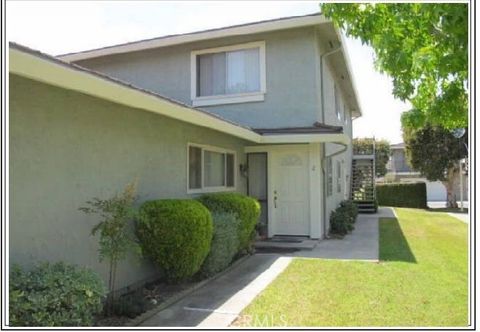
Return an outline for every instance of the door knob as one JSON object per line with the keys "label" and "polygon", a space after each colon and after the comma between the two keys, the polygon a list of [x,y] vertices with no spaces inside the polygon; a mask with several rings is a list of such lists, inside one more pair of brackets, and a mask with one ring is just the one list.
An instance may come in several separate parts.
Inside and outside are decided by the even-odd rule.
{"label": "door knob", "polygon": [[274,194],[274,208],[277,208],[277,192],[275,189]]}

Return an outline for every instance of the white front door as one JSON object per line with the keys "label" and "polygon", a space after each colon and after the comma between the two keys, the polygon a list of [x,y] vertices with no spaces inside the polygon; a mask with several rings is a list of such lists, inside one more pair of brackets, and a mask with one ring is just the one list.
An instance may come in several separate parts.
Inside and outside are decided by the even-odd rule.
{"label": "white front door", "polygon": [[277,151],[271,152],[271,199],[273,230],[269,235],[309,235],[310,225],[309,192],[309,165],[308,148],[301,146],[282,151]]}

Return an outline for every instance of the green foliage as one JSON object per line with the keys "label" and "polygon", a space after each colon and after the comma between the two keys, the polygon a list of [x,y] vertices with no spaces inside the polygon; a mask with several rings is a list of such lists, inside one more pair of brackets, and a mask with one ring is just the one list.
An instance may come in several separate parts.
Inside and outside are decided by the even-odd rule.
{"label": "green foliage", "polygon": [[386,73],[393,78],[393,93],[398,99],[411,101],[414,110],[404,113],[401,120],[406,127],[418,128],[428,122],[450,129],[468,126],[468,97],[467,93],[468,67],[468,3],[397,3],[379,4],[326,3],[321,5],[321,11],[346,31],[349,36],[359,38],[374,49],[376,65],[381,72]]}
{"label": "green foliage", "polygon": [[209,252],[212,239],[213,227],[211,215],[207,208],[197,201],[193,200],[173,200],[158,200],[145,202],[140,208],[136,227],[138,236],[141,242],[143,252],[152,259],[159,268],[163,269],[168,280],[174,282],[186,279],[197,273]]}
{"label": "green foliage", "polygon": [[239,229],[239,250],[249,250],[255,235],[255,226],[259,220],[260,212],[260,204],[255,199],[239,193],[216,193],[214,194],[207,194],[200,197],[199,201],[207,207],[211,212],[228,212],[235,213],[240,220]]}
{"label": "green foliage", "polygon": [[214,229],[212,242],[210,251],[201,268],[200,273],[202,277],[209,277],[223,270],[229,266],[237,252],[238,248],[238,229],[240,222],[235,213],[221,212],[212,212],[212,217]]}
{"label": "green foliage", "polygon": [[459,160],[467,156],[467,152],[463,142],[467,135],[460,139],[454,137],[449,131],[437,126],[426,125],[425,127],[416,130],[404,128],[404,139],[406,147],[406,156],[413,169],[418,171],[430,181],[446,181],[448,170],[456,166]]}
{"label": "green foliage", "polygon": [[130,318],[134,318],[139,315],[149,310],[154,306],[149,299],[147,299],[143,293],[143,289],[138,289],[136,291],[122,295],[115,301],[114,308],[114,314],[118,316],[125,316]]}
{"label": "green foliage", "polygon": [[91,234],[93,236],[99,233],[99,261],[105,260],[109,260],[109,297],[107,301],[107,313],[111,313],[115,296],[115,287],[117,266],[118,262],[126,258],[127,253],[132,250],[138,252],[139,247],[133,233],[129,228],[129,224],[136,215],[136,209],[133,207],[136,200],[136,182],[129,183],[122,193],[114,195],[112,198],[104,200],[95,197],[92,201],[87,201],[87,206],[79,209],[87,214],[97,214],[101,216],[102,220],[92,229]]}
{"label": "green foliage", "polygon": [[25,271],[16,265],[11,269],[9,283],[9,299],[10,325],[15,326],[91,326],[95,315],[101,311],[105,292],[102,281],[93,271],[60,262],[55,264],[43,263],[38,265],[30,271]]}
{"label": "green foliage", "polygon": [[[386,175],[387,171],[387,165],[391,153],[390,148],[390,142],[386,140],[375,140],[375,162],[376,176],[379,177]],[[373,154],[373,138],[355,138],[353,141],[353,146],[354,154]]]}
{"label": "green foliage", "polygon": [[430,181],[442,181],[446,187],[447,195],[447,206],[453,208],[457,207],[457,202],[454,191],[454,184],[460,170],[458,163],[459,160],[467,156],[468,152],[465,145],[467,136],[466,134],[460,139],[453,136],[451,132],[444,129],[438,126],[432,126],[427,124],[424,128],[414,129],[406,127],[403,128],[403,134],[406,147],[406,155],[413,169],[418,171]]}
{"label": "green foliage", "polygon": [[423,182],[418,183],[404,183],[382,184],[377,184],[376,188],[378,204],[384,206],[402,207],[419,208],[427,208],[426,184]]}
{"label": "green foliage", "polygon": [[346,200],[341,202],[339,206],[335,210],[331,212],[330,217],[330,232],[331,234],[343,236],[354,229],[354,224],[356,220],[358,213],[358,209],[355,203],[351,201]]}

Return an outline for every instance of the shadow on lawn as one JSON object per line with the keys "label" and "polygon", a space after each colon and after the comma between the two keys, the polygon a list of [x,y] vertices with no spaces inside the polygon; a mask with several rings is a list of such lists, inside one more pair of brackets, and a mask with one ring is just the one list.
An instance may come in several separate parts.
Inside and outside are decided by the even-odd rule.
{"label": "shadow on lawn", "polygon": [[380,248],[379,257],[381,261],[400,261],[412,263],[417,263],[414,255],[412,251],[397,219],[395,218],[382,218],[379,220],[380,234]]}

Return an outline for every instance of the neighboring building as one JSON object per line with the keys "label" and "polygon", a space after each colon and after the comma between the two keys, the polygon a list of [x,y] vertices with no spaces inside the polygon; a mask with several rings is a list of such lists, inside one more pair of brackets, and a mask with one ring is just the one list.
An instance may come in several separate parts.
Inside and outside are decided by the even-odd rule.
{"label": "neighboring building", "polygon": [[[83,214],[77,209],[93,197],[109,197],[135,178],[139,181],[140,200],[195,197],[206,192],[236,191],[257,197],[263,205],[262,222],[267,225],[268,236],[293,235],[322,239],[328,233],[330,212],[350,194],[352,118],[362,116],[341,33],[320,14],[280,19],[142,41],[60,56],[54,58],[15,44],[10,44],[10,261],[28,265],[40,260],[64,260],[94,267],[106,277],[106,268],[97,262],[97,243],[88,233],[96,220]],[[132,269],[128,263],[120,267],[120,287],[151,276],[155,271],[146,261]]]}
{"label": "neighboring building", "polygon": [[[388,174],[380,181],[397,182],[416,182],[420,181],[426,183],[427,191],[427,201],[446,201],[447,194],[446,189],[442,182],[438,181],[429,181],[418,172],[412,169],[408,163],[405,151],[405,143],[399,143],[390,145],[391,152],[391,156],[387,166]],[[463,178],[463,197],[466,202],[468,199],[468,175],[465,166],[465,162],[463,162],[464,175]],[[460,179],[457,180],[459,181],[455,184],[457,200],[460,200]]]}

